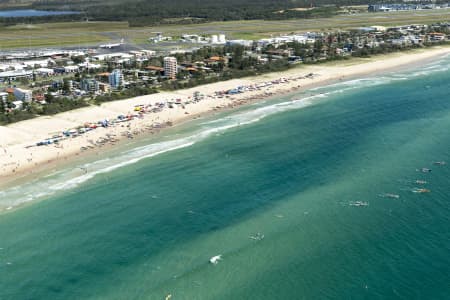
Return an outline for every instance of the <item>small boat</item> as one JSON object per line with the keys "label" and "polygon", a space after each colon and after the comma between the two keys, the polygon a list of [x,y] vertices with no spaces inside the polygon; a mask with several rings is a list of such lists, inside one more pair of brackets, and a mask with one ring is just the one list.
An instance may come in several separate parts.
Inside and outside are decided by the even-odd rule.
{"label": "small boat", "polygon": [[363,206],[369,206],[369,203],[368,202],[358,201],[353,201],[355,202],[350,202],[349,205],[352,206],[358,206],[356,207]]}
{"label": "small boat", "polygon": [[446,162],[444,161],[437,161],[432,163],[435,165],[446,165]]}
{"label": "small boat", "polygon": [[427,181],[423,180],[416,180],[415,183],[418,184],[427,184]]}
{"label": "small boat", "polygon": [[421,172],[426,173],[428,173],[432,171],[431,169],[427,168],[421,168]]}
{"label": "small boat", "polygon": [[211,261],[209,262],[215,265],[221,260],[221,255],[219,255],[211,257],[209,261]]}
{"label": "small boat", "polygon": [[422,188],[415,188],[411,191],[414,193],[427,193],[432,192],[428,189]]}
{"label": "small boat", "polygon": [[397,199],[401,197],[397,194],[387,193],[383,193],[385,194],[380,194],[381,197],[393,198]]}

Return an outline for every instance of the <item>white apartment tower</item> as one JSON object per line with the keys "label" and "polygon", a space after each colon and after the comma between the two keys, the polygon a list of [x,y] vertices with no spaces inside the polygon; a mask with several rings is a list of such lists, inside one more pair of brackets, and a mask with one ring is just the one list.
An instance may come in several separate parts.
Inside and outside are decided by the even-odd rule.
{"label": "white apartment tower", "polygon": [[164,57],[164,75],[168,77],[169,78],[174,79],[176,78],[177,70],[177,61],[175,57]]}

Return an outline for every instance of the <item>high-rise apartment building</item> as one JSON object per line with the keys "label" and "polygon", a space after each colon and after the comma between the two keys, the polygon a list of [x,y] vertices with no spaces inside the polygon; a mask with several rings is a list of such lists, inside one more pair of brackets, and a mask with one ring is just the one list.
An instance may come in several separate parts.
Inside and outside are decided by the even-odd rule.
{"label": "high-rise apartment building", "polygon": [[164,60],[164,75],[168,77],[169,78],[174,79],[176,78],[177,70],[177,59],[174,57],[165,57]]}

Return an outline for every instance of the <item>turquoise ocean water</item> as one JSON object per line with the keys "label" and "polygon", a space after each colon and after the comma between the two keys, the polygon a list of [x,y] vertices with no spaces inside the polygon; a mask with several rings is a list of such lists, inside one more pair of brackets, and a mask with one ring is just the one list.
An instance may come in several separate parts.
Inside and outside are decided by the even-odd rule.
{"label": "turquoise ocean water", "polygon": [[[182,128],[172,128],[159,137],[140,141],[95,160],[79,162],[77,166],[57,171],[39,179],[0,191],[0,287],[0,299],[163,299],[170,293],[173,299],[449,299],[450,291],[450,81],[449,57],[418,68],[338,83],[296,94],[286,95],[264,102],[191,122]],[[215,266],[208,261],[216,254],[223,258]],[[430,189],[430,193],[413,193],[414,187]],[[29,204],[17,209],[6,209],[25,202]],[[447,161],[447,165],[433,165],[434,161]],[[433,169],[428,173],[420,172],[423,167]],[[353,206],[358,200],[368,205]],[[80,166],[89,170],[86,175],[80,170]],[[426,184],[417,184],[415,180],[424,180]]]}

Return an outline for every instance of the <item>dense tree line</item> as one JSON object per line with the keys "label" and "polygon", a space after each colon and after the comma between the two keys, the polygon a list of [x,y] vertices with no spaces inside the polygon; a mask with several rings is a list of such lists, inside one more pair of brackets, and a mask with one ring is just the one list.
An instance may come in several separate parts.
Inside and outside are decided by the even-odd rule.
{"label": "dense tree line", "polygon": [[0,27],[8,26],[13,25],[20,23],[32,24],[43,23],[60,22],[64,22],[81,21],[85,20],[84,14],[69,14],[65,15],[58,15],[46,16],[24,17],[0,17]]}
{"label": "dense tree line", "polygon": [[118,92],[112,92],[108,94],[100,95],[95,97],[95,100],[94,100],[96,104],[100,104],[104,102],[106,102],[124,99],[151,94],[157,93],[159,91],[154,87],[144,87],[134,86],[136,87],[131,87],[122,91]]}
{"label": "dense tree line", "polygon": [[[0,24],[12,24],[18,22],[31,22],[35,23],[44,22],[83,20],[87,19],[98,21],[128,21],[131,26],[141,26],[167,24],[189,24],[216,21],[262,19],[269,20],[301,18],[329,17],[337,13],[340,6],[357,5],[380,3],[398,3],[398,0],[245,0],[229,0],[225,1],[209,0],[130,0],[126,1],[112,0],[108,1],[102,0],[38,0],[32,2],[31,8],[45,10],[69,10],[80,11],[79,15],[68,15],[16,18],[0,18]],[[310,10],[292,10],[296,8],[309,8],[316,7]],[[445,0],[439,0],[435,3],[446,2]]]}
{"label": "dense tree line", "polygon": [[[213,0],[142,0],[120,1],[81,1],[69,0],[65,1],[40,0],[32,4],[33,9],[66,9],[82,11],[78,18],[87,18],[91,20],[116,21],[128,21],[131,26],[139,26],[174,23],[183,24],[198,23],[212,21],[246,20],[255,19],[264,19],[268,20],[296,18],[328,17],[334,15],[337,10],[335,1],[327,0],[248,0],[244,1],[240,0],[217,1]],[[292,8],[307,7],[314,5],[320,6],[325,4],[332,4],[332,6],[320,7],[310,10],[291,10]],[[341,0],[342,4],[358,4],[368,0]],[[41,17],[47,19],[57,18],[69,20],[75,18],[69,16]]]}
{"label": "dense tree line", "polygon": [[12,101],[8,100],[5,104],[3,101],[0,101],[0,124],[5,124],[12,123],[24,120],[33,118],[40,115],[53,115],[58,113],[75,109],[87,106],[89,104],[83,100],[73,100],[65,97],[61,98],[55,98],[49,94],[45,94],[47,104],[43,105],[34,102],[28,103],[24,101],[22,109],[13,109]]}

